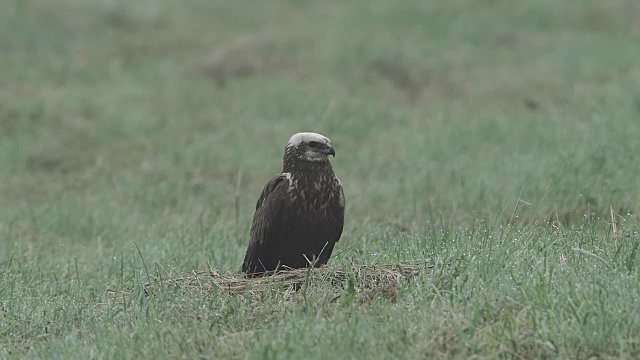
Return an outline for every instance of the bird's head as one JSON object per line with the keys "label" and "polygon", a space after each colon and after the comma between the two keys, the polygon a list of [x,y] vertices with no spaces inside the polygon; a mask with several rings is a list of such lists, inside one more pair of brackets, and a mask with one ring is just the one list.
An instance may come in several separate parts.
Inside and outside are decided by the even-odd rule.
{"label": "bird's head", "polygon": [[330,139],[318,133],[307,132],[295,133],[290,139],[285,151],[295,156],[300,159],[308,161],[327,161],[329,155],[335,156],[335,151],[331,144]]}

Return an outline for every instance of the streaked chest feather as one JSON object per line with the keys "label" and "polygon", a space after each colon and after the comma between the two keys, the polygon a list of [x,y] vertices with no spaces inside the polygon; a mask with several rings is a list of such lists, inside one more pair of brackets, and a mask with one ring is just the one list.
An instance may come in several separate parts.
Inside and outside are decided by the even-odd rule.
{"label": "streaked chest feather", "polygon": [[326,174],[313,178],[292,175],[290,185],[288,191],[291,206],[299,211],[306,213],[314,213],[317,215],[324,215],[328,211],[334,211],[334,209],[344,207],[344,201],[339,180],[331,174]]}

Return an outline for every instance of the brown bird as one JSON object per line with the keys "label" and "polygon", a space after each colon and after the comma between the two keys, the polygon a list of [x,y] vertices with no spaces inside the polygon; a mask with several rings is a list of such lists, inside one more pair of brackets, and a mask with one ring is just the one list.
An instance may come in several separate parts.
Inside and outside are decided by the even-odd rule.
{"label": "brown bird", "polygon": [[317,133],[302,132],[293,135],[285,147],[282,173],[270,180],[263,190],[258,200],[250,232],[250,238],[242,269],[245,274],[256,275],[282,268],[302,268],[312,265],[317,267],[327,263],[335,244],[339,239],[343,229],[345,201],[343,190],[340,180],[335,176],[328,155],[336,156],[329,138]]}

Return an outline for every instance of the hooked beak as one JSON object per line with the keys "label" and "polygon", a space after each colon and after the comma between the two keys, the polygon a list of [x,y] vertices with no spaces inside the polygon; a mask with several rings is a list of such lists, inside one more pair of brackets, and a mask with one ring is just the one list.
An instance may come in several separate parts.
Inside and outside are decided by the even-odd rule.
{"label": "hooked beak", "polygon": [[322,153],[328,155],[333,155],[331,156],[335,157],[335,149],[331,146],[329,146],[329,147],[320,151]]}

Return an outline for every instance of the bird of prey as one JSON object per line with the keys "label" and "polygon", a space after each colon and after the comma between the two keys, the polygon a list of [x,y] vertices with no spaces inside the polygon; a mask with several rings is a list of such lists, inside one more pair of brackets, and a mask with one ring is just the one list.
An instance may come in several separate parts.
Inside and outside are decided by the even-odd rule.
{"label": "bird of prey", "polygon": [[258,199],[250,233],[250,238],[243,265],[241,270],[250,276],[255,276],[279,269],[308,267],[312,265],[317,267],[327,263],[335,244],[339,239],[343,230],[345,201],[342,185],[340,181],[335,175],[328,155],[336,156],[329,138],[317,133],[301,132],[293,135],[285,147],[282,172],[267,183]]}

